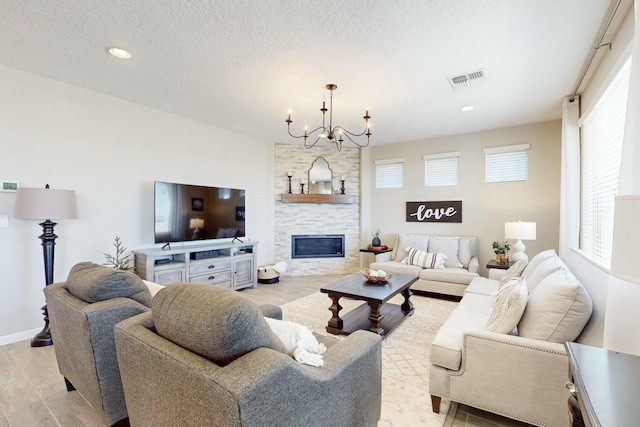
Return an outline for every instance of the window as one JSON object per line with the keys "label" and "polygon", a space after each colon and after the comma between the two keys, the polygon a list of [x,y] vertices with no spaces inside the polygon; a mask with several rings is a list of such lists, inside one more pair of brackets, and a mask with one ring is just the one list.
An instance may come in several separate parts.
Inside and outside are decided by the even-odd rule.
{"label": "window", "polygon": [[528,178],[528,160],[527,151],[530,147],[530,143],[517,145],[499,147],[487,148],[483,150],[485,154],[485,181],[489,183],[517,181],[526,181]]}
{"label": "window", "polygon": [[424,167],[425,173],[424,185],[429,187],[434,186],[441,186],[458,185],[458,160],[461,152],[450,152],[452,153],[447,153],[428,155],[423,155],[423,159],[425,163]]}
{"label": "window", "polygon": [[383,160],[375,161],[376,169],[376,188],[403,188],[403,167],[404,159],[391,159],[389,160]]}
{"label": "window", "polygon": [[628,60],[615,77],[592,109],[581,121],[581,204],[580,249],[596,262],[607,268],[610,266],[612,247],[614,206],[618,188],[630,74],[630,60]]}
{"label": "window", "polygon": [[172,191],[171,184],[160,182],[155,182],[155,198],[154,196],[155,203],[154,210],[155,208],[155,233],[169,233],[170,229],[170,221],[172,208],[171,205],[171,198],[169,194]]}

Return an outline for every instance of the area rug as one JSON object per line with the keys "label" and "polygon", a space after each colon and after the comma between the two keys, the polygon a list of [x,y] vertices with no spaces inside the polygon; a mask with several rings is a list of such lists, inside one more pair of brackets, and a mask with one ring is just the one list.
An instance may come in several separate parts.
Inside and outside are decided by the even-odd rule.
{"label": "area rug", "polygon": [[[430,346],[439,328],[456,306],[455,302],[414,295],[411,299],[415,308],[414,314],[402,322],[382,343],[382,413],[378,427],[417,427],[421,426],[436,427],[443,426],[449,406],[449,401],[443,400],[439,415],[432,412],[428,385],[429,377],[429,358]],[[331,335],[324,330],[332,314],[328,309],[331,304],[329,297],[325,294],[319,292],[283,305],[283,319],[303,324],[314,332],[323,335]],[[340,303],[344,308],[340,313],[344,314],[364,302],[341,298]],[[400,295],[390,301],[400,305],[404,299]]]}

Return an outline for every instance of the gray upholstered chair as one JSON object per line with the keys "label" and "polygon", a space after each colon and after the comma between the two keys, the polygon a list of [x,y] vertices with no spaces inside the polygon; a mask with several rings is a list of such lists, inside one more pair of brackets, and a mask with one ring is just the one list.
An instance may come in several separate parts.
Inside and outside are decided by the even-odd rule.
{"label": "gray upholstered chair", "polygon": [[210,425],[221,426],[376,426],[380,417],[381,403],[381,337],[366,331],[358,331],[341,340],[330,337],[321,337],[321,341],[328,347],[323,356],[325,366],[317,367],[300,364],[284,351],[282,342],[271,330],[257,306],[233,291],[213,286],[180,284],[166,287],[155,295],[151,311],[125,320],[116,325],[114,332],[119,363],[131,425],[196,426]]}
{"label": "gray upholstered chair", "polygon": [[113,425],[127,418],[127,410],[118,367],[113,334],[113,326],[122,320],[149,310],[152,298],[148,288],[140,278],[133,273],[117,270],[87,262],[74,265],[70,272],[67,281],[50,285],[44,288],[46,297],[52,337],[59,371],[64,376],[68,391],[77,390],[101,416],[107,425]]}

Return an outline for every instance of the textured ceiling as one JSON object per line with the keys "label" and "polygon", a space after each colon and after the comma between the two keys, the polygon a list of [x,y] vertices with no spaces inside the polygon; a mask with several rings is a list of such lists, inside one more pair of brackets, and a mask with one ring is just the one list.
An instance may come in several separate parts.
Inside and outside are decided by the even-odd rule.
{"label": "textured ceiling", "polygon": [[[339,85],[334,96],[334,123],[360,132],[366,107],[372,117],[372,146],[556,119],[561,118],[561,98],[571,92],[609,8],[610,0],[276,0],[56,0],[1,0],[0,5],[0,64],[83,87],[271,142],[289,142],[285,121],[288,108],[293,110],[293,129],[320,125],[320,108],[327,82]],[[446,78],[482,68],[487,72],[487,82],[454,92]],[[105,48],[118,45],[132,52],[133,58],[125,61],[109,56]],[[471,103],[476,109],[464,114],[459,108]]]}

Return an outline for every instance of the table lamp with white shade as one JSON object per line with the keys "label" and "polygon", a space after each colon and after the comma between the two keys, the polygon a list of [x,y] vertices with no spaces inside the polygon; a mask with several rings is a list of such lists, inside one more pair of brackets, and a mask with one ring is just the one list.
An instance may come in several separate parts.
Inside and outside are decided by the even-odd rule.
{"label": "table lamp with white shade", "polygon": [[524,252],[526,248],[522,240],[536,240],[536,222],[525,222],[520,221],[516,222],[505,222],[505,239],[517,239],[517,242],[513,246],[514,253],[512,254],[511,259],[514,263],[521,260],[528,262],[528,257]]}
{"label": "table lamp with white shade", "polygon": [[[45,276],[45,286],[50,285],[53,281],[54,253],[55,240],[58,236],[54,232],[55,223],[50,219],[73,219],[77,217],[75,190],[64,190],[50,189],[48,183],[45,188],[18,188],[17,190],[13,216],[18,219],[45,220],[40,225],[44,231],[39,237],[42,241]],[[37,347],[52,345],[47,308],[46,304],[42,307],[45,324],[43,330],[31,340],[31,347]]]}
{"label": "table lamp with white shade", "polygon": [[204,226],[204,219],[196,218],[191,218],[190,221],[189,227],[190,229],[194,229],[192,239],[194,240],[199,238],[200,236],[201,230]]}

